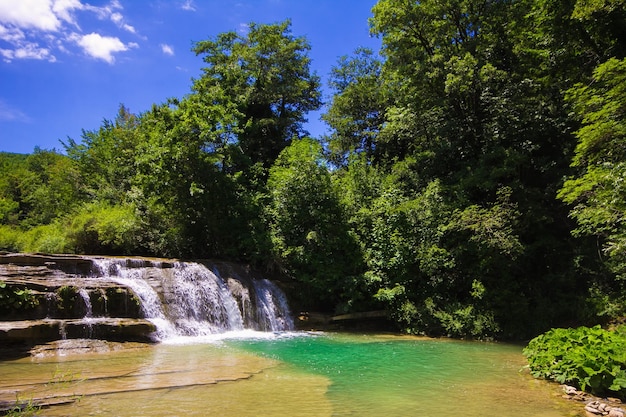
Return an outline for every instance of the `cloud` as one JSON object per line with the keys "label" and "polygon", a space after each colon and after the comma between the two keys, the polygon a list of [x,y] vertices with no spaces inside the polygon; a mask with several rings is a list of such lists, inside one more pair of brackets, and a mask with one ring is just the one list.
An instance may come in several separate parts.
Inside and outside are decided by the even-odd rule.
{"label": "cloud", "polygon": [[79,28],[75,17],[72,12],[75,10],[82,10],[86,7],[78,0],[55,0],[54,4],[52,7],[52,11],[56,16],[60,18],[64,21],[73,25],[78,28]]}
{"label": "cloud", "polygon": [[174,51],[173,47],[167,44],[162,44],[160,45],[163,53],[167,55],[172,56],[174,55]]}
{"label": "cloud", "polygon": [[136,29],[132,26],[124,22],[124,18],[122,14],[118,12],[113,12],[110,16],[111,21],[115,23],[118,27],[132,33],[136,33]]}
{"label": "cloud", "polygon": [[237,31],[239,34],[244,35],[248,34],[250,30],[250,24],[248,23],[239,23]]}
{"label": "cloud", "polygon": [[8,29],[0,25],[0,39],[10,43],[14,45],[12,49],[0,48],[0,55],[5,62],[9,63],[16,59],[24,59],[47,60],[50,62],[55,62],[56,58],[50,51],[48,48],[41,47],[36,43],[26,41],[24,35],[21,31],[13,29]]}
{"label": "cloud", "polygon": [[188,11],[192,11],[192,12],[197,10],[195,4],[194,6],[193,0],[185,0],[181,5],[181,9],[184,10]]}
{"label": "cloud", "polygon": [[93,6],[80,0],[0,0],[0,58],[7,62],[18,59],[35,59],[53,62],[57,60],[53,52],[60,52],[71,55],[72,44],[80,46],[87,55],[112,63],[114,62],[114,53],[125,51],[132,47],[138,47],[133,43],[124,44],[118,37],[99,35],[96,31],[84,36],[78,20],[79,12],[95,14],[100,20],[109,20],[120,29],[135,34],[137,30],[126,21],[122,13],[123,8],[119,0],[113,0],[104,6]]}
{"label": "cloud", "polygon": [[30,122],[30,118],[25,114],[19,110],[8,105],[4,100],[0,99],[0,121],[5,122],[11,122],[15,121],[20,122]]}
{"label": "cloud", "polygon": [[56,31],[60,28],[62,23],[52,9],[52,0],[20,0],[18,1],[0,1],[0,22],[14,25],[21,28],[30,28],[45,31]]}
{"label": "cloud", "polygon": [[124,44],[119,38],[115,37],[103,36],[94,32],[87,35],[74,37],[75,42],[82,47],[84,52],[88,55],[94,58],[103,60],[112,65],[115,61],[113,53],[126,51],[131,47],[135,47],[139,46],[135,43]]}
{"label": "cloud", "polygon": [[11,27],[6,27],[0,24],[0,40],[2,40],[11,43],[15,43],[20,41],[25,38],[23,31],[17,28]]}

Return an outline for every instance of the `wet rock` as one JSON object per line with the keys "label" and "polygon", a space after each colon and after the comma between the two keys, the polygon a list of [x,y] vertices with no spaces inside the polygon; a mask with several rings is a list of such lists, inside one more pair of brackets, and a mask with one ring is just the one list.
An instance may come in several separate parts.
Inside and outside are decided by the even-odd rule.
{"label": "wet rock", "polygon": [[154,324],[147,320],[141,319],[107,318],[98,318],[94,319],[81,319],[69,320],[53,319],[0,322],[0,344],[28,344],[32,345],[65,339],[90,338],[114,341],[152,342],[152,335],[156,330]]}
{"label": "wet rock", "polygon": [[621,417],[625,417],[625,412],[622,408],[614,407],[607,403],[599,400],[594,400],[586,404],[584,409],[587,415],[596,416]]}
{"label": "wet rock", "polygon": [[60,340],[51,342],[33,347],[29,352],[31,356],[41,358],[41,357],[66,356],[77,354],[96,353],[103,353],[115,351],[141,349],[148,347],[148,344],[133,342],[114,342],[101,340],[87,339],[72,339],[68,340]]}

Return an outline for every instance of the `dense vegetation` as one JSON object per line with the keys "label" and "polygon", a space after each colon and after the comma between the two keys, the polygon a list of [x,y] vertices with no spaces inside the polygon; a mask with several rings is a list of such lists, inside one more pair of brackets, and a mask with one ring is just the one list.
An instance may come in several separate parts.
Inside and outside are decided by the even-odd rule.
{"label": "dense vegetation", "polygon": [[533,339],[524,350],[524,354],[528,357],[531,373],[536,377],[554,380],[562,384],[571,384],[583,390],[589,391],[596,395],[613,397],[626,398],[626,327],[622,326],[614,331],[603,330],[599,325],[592,328],[582,327],[574,329],[553,329]]}
{"label": "dense vegetation", "polygon": [[624,0],[589,1],[505,0],[380,0],[373,9],[370,29],[384,44],[380,54],[362,48],[340,59],[327,80],[332,92],[323,117],[332,130],[328,137],[310,138],[303,129],[306,113],[321,108],[321,79],[311,71],[307,39],[292,35],[289,21],[272,25],[251,24],[246,36],[231,32],[195,44],[194,51],[206,65],[186,97],[171,99],[137,115],[122,106],[114,119],[63,143],[63,153],[37,149],[30,156],[3,154],[0,160],[0,250],[122,254],[231,259],[289,276],[296,283],[294,297],[297,307],[336,312],[386,309],[402,331],[462,337],[529,337],[556,325],[604,321],[624,314],[626,295],[626,59],[626,9]]}

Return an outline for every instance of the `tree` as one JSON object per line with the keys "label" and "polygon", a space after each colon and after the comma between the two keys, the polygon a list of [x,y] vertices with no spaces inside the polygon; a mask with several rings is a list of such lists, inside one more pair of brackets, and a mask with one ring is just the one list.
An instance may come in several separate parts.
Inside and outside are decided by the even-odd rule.
{"label": "tree", "polygon": [[77,164],[82,176],[82,193],[89,199],[97,198],[115,204],[124,200],[131,186],[131,180],[135,171],[135,165],[136,149],[140,140],[137,133],[140,120],[138,116],[132,113],[124,105],[120,105],[115,120],[104,119],[100,128],[96,130],[82,132],[82,139],[80,143],[70,138],[63,145],[68,156]]}
{"label": "tree", "polygon": [[384,121],[386,103],[382,73],[382,62],[375,57],[372,50],[364,48],[358,48],[352,57],[342,56],[331,72],[329,84],[334,91],[332,99],[327,111],[322,117],[334,131],[328,139],[331,160],[337,164],[346,164],[348,157],[351,153],[364,153],[368,160],[372,160],[377,149],[377,137]]}
{"label": "tree", "polygon": [[[579,27],[566,12],[569,2],[444,0],[380,0],[374,8],[371,23],[373,33],[382,36],[384,63],[382,72],[391,101],[377,139],[377,147],[383,150],[387,167],[396,167],[398,161],[410,162],[416,180],[399,179],[415,192],[410,198],[417,200],[435,183],[439,183],[452,216],[439,226],[447,231],[436,244],[454,260],[454,268],[444,274],[449,285],[435,291],[443,303],[434,298],[431,315],[447,328],[460,332],[451,324],[456,316],[471,329],[466,308],[480,306],[485,318],[491,314],[506,336],[520,336],[517,320],[537,324],[536,332],[580,310],[580,288],[586,284],[587,277],[577,272],[577,252],[570,236],[566,207],[554,198],[563,177],[568,171],[568,158],[573,148],[572,121],[561,90],[568,79],[581,79],[588,69],[565,72],[567,59],[580,53],[575,42],[557,43],[552,36],[558,34],[560,40],[575,35]],[[545,20],[539,20],[537,10],[556,4]],[[419,280],[436,280],[442,277],[441,271],[432,271]],[[408,299],[418,299],[415,287],[404,285]],[[482,294],[480,300],[470,298],[474,281]],[[534,24],[542,27],[538,34],[530,30]],[[451,311],[444,307],[446,303],[459,306]],[[505,248],[515,248],[513,257],[507,254]]]}
{"label": "tree", "polygon": [[346,302],[356,292],[353,283],[359,267],[360,253],[348,229],[338,195],[332,186],[330,173],[324,164],[321,145],[309,138],[294,141],[282,151],[270,172],[268,183],[269,200],[267,206],[267,220],[272,241],[273,261],[279,270],[299,281],[299,301],[306,308],[316,307],[331,311],[342,302]]}
{"label": "tree", "polygon": [[578,84],[569,90],[568,98],[573,104],[577,115],[582,119],[583,125],[576,133],[578,142],[572,166],[578,170],[578,175],[567,180],[559,192],[559,198],[572,205],[571,216],[576,219],[578,225],[574,234],[598,236],[602,256],[607,256],[607,262],[620,280],[626,280],[626,186],[624,182],[626,178],[626,150],[624,146],[626,139],[626,60],[610,59],[595,70],[592,84]]}
{"label": "tree", "polygon": [[202,106],[221,106],[230,117],[225,120],[218,120],[215,126],[220,132],[221,142],[218,146],[235,148],[230,150],[231,160],[226,162],[234,171],[248,168],[257,163],[267,170],[281,151],[289,144],[293,137],[300,137],[304,133],[302,127],[306,113],[321,107],[319,78],[310,72],[310,59],[307,54],[310,47],[304,38],[291,35],[289,20],[275,25],[259,25],[251,23],[245,36],[232,32],[220,34],[216,39],[198,42],[194,48],[195,54],[202,55],[206,66],[201,77],[193,82],[193,94]]}

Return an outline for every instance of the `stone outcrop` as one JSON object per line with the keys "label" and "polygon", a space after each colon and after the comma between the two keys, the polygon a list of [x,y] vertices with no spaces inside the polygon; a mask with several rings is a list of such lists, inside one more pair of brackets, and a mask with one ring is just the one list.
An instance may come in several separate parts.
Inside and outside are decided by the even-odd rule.
{"label": "stone outcrop", "polygon": [[90,338],[114,341],[126,341],[149,342],[151,333],[155,330],[153,324],[142,317],[139,301],[130,289],[115,282],[95,278],[93,261],[87,257],[58,255],[1,253],[0,258],[0,282],[3,286],[0,291],[0,355],[24,351],[36,344],[62,339]]}
{"label": "stone outcrop", "polygon": [[226,331],[248,329],[262,331],[276,331],[291,330],[294,326],[285,295],[280,287],[246,266],[224,262],[203,261],[183,262],[171,259],[62,255],[0,253],[0,349],[15,350],[18,345],[23,352],[33,345],[57,340],[78,338],[141,342],[166,339],[171,337],[203,335]]}

